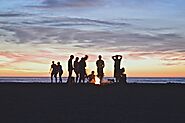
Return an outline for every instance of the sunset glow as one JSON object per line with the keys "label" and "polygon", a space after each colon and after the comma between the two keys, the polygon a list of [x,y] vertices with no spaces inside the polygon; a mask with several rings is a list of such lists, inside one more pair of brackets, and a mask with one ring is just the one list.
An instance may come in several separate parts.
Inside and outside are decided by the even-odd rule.
{"label": "sunset glow", "polygon": [[154,1],[144,0],[63,0],[12,0],[14,1],[0,0],[0,76],[49,76],[49,72],[51,61],[60,62],[64,70],[63,76],[67,76],[67,62],[71,53],[76,57],[82,57],[87,54],[89,58],[87,61],[87,72],[96,71],[96,60],[98,59],[98,55],[102,55],[105,62],[105,76],[112,77],[114,69],[114,62],[111,57],[118,54],[124,56],[120,67],[125,67],[127,75],[130,77],[185,77],[185,15],[184,17],[185,9],[185,1],[181,0],[171,1],[173,0],[156,0]]}

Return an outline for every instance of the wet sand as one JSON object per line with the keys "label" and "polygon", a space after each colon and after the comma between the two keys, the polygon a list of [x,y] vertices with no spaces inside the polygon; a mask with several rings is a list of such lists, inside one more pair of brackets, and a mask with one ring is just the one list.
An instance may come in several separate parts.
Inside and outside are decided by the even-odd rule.
{"label": "wet sand", "polygon": [[86,84],[69,85],[63,84],[32,84],[0,83],[0,115],[1,113],[0,123],[9,123],[7,122],[18,123],[22,122],[25,123],[48,123],[59,123],[71,122],[87,123],[91,122],[112,123],[165,123],[163,122],[171,123],[185,123],[185,85],[178,84],[133,84],[121,85],[115,84],[103,86],[97,86]]}

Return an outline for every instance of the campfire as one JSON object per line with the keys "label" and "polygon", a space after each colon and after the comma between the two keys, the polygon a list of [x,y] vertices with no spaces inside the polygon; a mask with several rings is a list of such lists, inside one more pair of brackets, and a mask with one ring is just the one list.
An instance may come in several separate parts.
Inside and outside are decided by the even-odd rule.
{"label": "campfire", "polygon": [[95,85],[100,85],[100,80],[96,75],[95,79],[95,83],[94,81]]}
{"label": "campfire", "polygon": [[112,83],[112,81],[103,79],[101,83],[100,80],[101,79],[96,76],[94,78],[95,79],[93,79],[89,82],[96,85],[106,85]]}

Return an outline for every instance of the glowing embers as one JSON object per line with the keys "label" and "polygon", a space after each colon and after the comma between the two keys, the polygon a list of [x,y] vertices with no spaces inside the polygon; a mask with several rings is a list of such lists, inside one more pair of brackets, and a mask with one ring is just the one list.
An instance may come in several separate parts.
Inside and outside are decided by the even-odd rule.
{"label": "glowing embers", "polygon": [[100,85],[100,80],[96,75],[95,80],[95,85]]}

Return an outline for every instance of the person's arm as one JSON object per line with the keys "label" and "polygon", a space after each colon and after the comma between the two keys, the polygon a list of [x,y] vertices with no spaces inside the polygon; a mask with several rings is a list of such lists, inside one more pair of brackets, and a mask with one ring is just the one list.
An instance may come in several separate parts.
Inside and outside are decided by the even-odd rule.
{"label": "person's arm", "polygon": [[70,60],[68,60],[68,72],[70,69]]}
{"label": "person's arm", "polygon": [[115,56],[112,56],[112,59],[115,60]]}
{"label": "person's arm", "polygon": [[84,62],[84,66],[86,67],[86,62]]}
{"label": "person's arm", "polygon": [[63,75],[63,68],[61,64],[61,71]]}
{"label": "person's arm", "polygon": [[105,66],[105,64],[103,60],[103,69]]}
{"label": "person's arm", "polygon": [[74,70],[74,66],[75,67],[72,61],[71,60],[72,70]]}
{"label": "person's arm", "polygon": [[50,74],[52,70],[52,64],[49,71]]}
{"label": "person's arm", "polygon": [[120,60],[123,58],[121,57],[123,56],[119,55],[120,58],[118,59]]}

